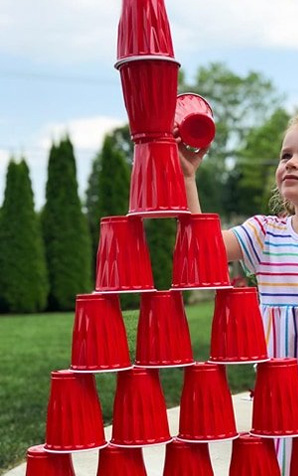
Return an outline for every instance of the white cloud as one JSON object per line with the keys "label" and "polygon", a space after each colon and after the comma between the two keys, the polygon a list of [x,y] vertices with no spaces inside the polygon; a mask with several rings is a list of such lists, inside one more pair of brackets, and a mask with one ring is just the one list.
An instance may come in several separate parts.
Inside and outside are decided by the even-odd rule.
{"label": "white cloud", "polygon": [[[116,56],[117,27],[121,9],[121,0],[61,0],[57,2],[46,0],[39,2],[32,0],[1,0],[0,11],[0,52],[15,55],[42,63],[77,64],[81,61],[112,62]],[[227,3],[220,0],[166,0],[166,6],[172,30],[175,50],[180,53],[195,51],[208,47],[274,47],[298,49],[298,30],[297,26],[298,10],[298,2],[294,0],[231,0]]]}
{"label": "white cloud", "polygon": [[123,120],[111,117],[107,117],[97,116],[99,117],[73,119],[66,123],[50,124],[46,125],[41,133],[41,138],[38,143],[42,147],[49,148],[53,140],[57,141],[67,134],[69,135],[75,148],[80,149],[85,149],[90,151],[97,150],[101,145],[105,134],[117,127],[124,125],[124,121]]}

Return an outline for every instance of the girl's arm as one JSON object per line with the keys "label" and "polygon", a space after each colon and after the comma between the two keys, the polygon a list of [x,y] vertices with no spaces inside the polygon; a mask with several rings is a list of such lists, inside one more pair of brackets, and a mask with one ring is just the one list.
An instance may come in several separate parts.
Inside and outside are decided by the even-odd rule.
{"label": "girl's arm", "polygon": [[[182,169],[184,177],[188,206],[191,213],[202,213],[196,182],[196,172],[201,163],[204,156],[207,152],[208,148],[201,149],[196,153],[192,150],[187,149],[179,136],[179,134],[177,126],[174,130],[174,135],[178,144],[179,154]],[[241,248],[235,234],[230,230],[223,230],[222,233],[226,249],[228,261],[234,261],[241,260],[243,257]]]}

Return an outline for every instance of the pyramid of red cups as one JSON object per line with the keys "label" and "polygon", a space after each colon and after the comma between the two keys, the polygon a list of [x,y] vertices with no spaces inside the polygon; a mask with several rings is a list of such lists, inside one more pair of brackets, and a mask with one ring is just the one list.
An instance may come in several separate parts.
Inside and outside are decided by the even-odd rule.
{"label": "pyramid of red cups", "polygon": [[[215,129],[210,106],[199,95],[177,95],[179,63],[175,60],[168,20],[163,0],[124,0],[118,30],[117,69],[120,73],[123,92],[134,148],[128,215],[106,217],[101,220],[94,293],[77,296],[70,369],[52,372],[46,427],[45,443],[28,449],[26,476],[74,476],[71,453],[99,448],[98,476],[143,476],[147,475],[142,449],[149,445],[166,444],[163,476],[210,476],[214,474],[208,446],[209,441],[233,440],[229,476],[279,476],[280,472],[274,450],[273,437],[298,436],[298,375],[296,359],[268,359],[256,288],[233,288],[230,282],[219,218],[216,214],[189,214],[183,176],[180,166],[177,145],[172,133],[175,115],[181,127],[181,137],[191,146],[206,146],[213,138]],[[177,221],[176,243],[173,252],[172,289],[164,291],[154,289],[150,258],[142,219],[172,217]],[[190,336],[181,292],[187,289],[216,289],[209,362],[194,362]],[[238,434],[236,427],[232,399],[226,376],[226,365],[258,363],[254,396],[251,432]],[[170,435],[164,396],[159,378],[159,368],[184,367],[184,383],[181,395],[178,435]],[[95,373],[117,371],[111,442],[106,441],[100,403],[95,384]],[[119,293],[140,292],[141,300],[137,336],[135,364],[130,361],[126,333],[119,302]],[[296,438],[292,455],[291,476],[298,473],[298,446]]]}

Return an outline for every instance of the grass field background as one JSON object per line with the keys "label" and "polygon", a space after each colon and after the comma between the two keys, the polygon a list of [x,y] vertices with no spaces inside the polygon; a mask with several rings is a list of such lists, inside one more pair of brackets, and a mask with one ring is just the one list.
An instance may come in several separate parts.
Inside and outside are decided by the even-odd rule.
{"label": "grass field background", "polygon": [[[1,316],[0,322],[0,474],[25,458],[27,447],[44,442],[46,415],[50,384],[50,374],[52,370],[68,368],[70,363],[72,332],[74,313],[46,314]],[[186,306],[195,360],[206,360],[209,356],[210,333],[213,310],[213,302],[205,302],[192,306]],[[116,380],[116,373],[108,373],[95,376],[102,408],[105,425],[111,424],[113,403]],[[164,369],[159,372],[168,408],[178,405],[182,389],[183,373],[182,369]],[[228,376],[232,394],[253,387],[254,375],[252,365],[228,365]],[[131,356],[134,360],[135,341],[138,316],[138,311],[126,311],[124,316]]]}

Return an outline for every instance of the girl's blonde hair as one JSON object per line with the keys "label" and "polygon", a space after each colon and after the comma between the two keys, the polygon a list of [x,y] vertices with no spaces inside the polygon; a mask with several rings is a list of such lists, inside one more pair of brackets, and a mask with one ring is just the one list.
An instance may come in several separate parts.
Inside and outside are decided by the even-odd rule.
{"label": "girl's blonde hair", "polygon": [[[272,212],[277,215],[293,215],[295,212],[295,208],[291,201],[283,198],[279,191],[278,187],[276,185],[272,191],[272,195],[269,201],[269,207]],[[289,120],[288,125],[283,135],[283,139],[289,130],[294,127],[298,127],[298,115],[296,115]]]}

